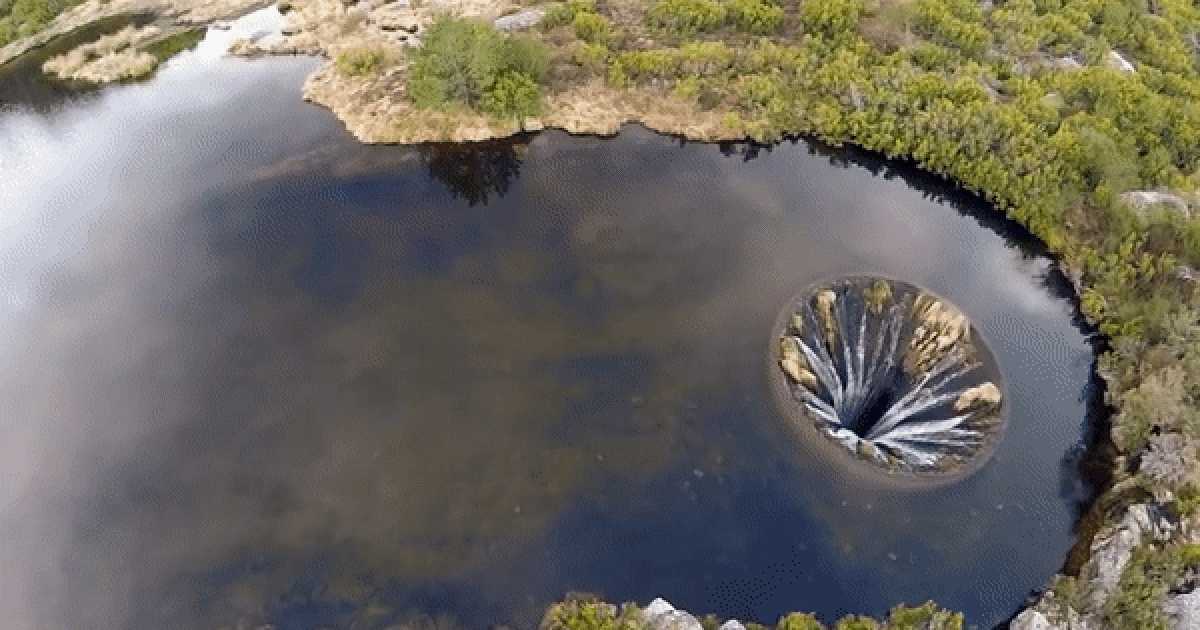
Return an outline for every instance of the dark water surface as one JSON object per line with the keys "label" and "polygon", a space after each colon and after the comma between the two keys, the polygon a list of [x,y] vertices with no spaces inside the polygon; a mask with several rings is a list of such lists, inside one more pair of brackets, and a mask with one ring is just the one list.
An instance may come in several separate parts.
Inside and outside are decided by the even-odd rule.
{"label": "dark water surface", "polygon": [[[787,610],[812,610],[828,622],[846,612],[879,614],[892,604],[934,598],[984,627],[1002,621],[1064,561],[1079,484],[1068,462],[1085,426],[1091,354],[1048,260],[1013,226],[987,219],[985,206],[864,156],[794,143],[748,158],[710,145],[684,145],[631,126],[614,139],[572,138],[556,131],[459,153],[448,147],[362,147],[325,112],[298,100],[311,60],[168,65],[148,84],[115,88],[52,116],[17,112],[0,117],[2,216],[0,446],[0,624],[5,628],[214,628],[246,619],[286,628],[424,626],[533,627],[547,604],[571,589],[644,604],[657,595],[694,611],[770,623]],[[1009,433],[985,469],[961,482],[934,490],[900,492],[834,478],[783,432],[763,369],[772,322],[785,300],[813,281],[844,273],[882,274],[931,289],[959,306],[992,345],[1012,395]]]}

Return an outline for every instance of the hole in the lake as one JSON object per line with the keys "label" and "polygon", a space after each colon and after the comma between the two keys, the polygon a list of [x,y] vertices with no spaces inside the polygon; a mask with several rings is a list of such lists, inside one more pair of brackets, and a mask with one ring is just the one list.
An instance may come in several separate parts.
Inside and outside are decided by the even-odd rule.
{"label": "hole in the lake", "polygon": [[884,417],[885,413],[896,398],[893,390],[890,386],[882,386],[867,402],[863,409],[848,419],[847,427],[860,438],[865,438],[873,427]]}
{"label": "hole in the lake", "polygon": [[907,283],[871,277],[847,277],[811,286],[787,304],[777,321],[774,336],[779,346],[771,371],[784,392],[783,407],[801,426],[810,422],[821,433],[855,457],[891,475],[936,482],[960,478],[980,468],[992,454],[1005,426],[1003,380],[992,354],[962,312],[948,301]]}
{"label": "hole in the lake", "polygon": [[[46,217],[75,217],[57,209],[66,177],[28,175],[81,164],[90,144],[129,151],[136,161],[96,155],[126,173],[110,196],[121,200],[89,246],[95,251],[138,251],[123,265],[70,268],[46,283],[45,311],[31,311],[30,356],[47,357],[14,375],[40,406],[23,417],[80,428],[43,487],[62,488],[62,541],[22,547],[54,550],[64,587],[46,594],[39,613],[69,620],[40,626],[174,627],[403,627],[536,628],[548,604],[574,588],[642,604],[659,595],[691,611],[768,623],[793,610],[813,611],[828,622],[843,612],[882,614],[895,602],[934,599],[988,628],[1056,570],[1069,541],[1070,498],[1057,494],[1063,452],[1075,443],[1084,413],[1091,352],[1064,314],[1070,295],[1046,294],[1041,274],[1052,267],[1032,237],[975,199],[902,163],[811,143],[745,148],[680,143],[631,127],[606,140],[547,132],[510,142],[404,147],[359,147],[339,124],[298,97],[312,62],[277,59],[248,64],[230,60],[220,100],[204,100],[208,83],[165,73],[143,86],[109,90],[105,109],[65,105],[80,133],[50,133],[23,114],[4,119],[47,145],[3,165]],[[772,425],[781,414],[765,387],[765,338],[783,300],[810,282],[866,269],[936,289],[972,316],[997,356],[946,391],[993,382],[1007,395],[999,364],[1019,396],[1001,398],[1006,420],[958,471],[991,462],[951,493],[941,485],[960,473],[933,469],[893,473],[827,437],[788,389],[786,413],[846,467],[937,491],[905,492],[828,473],[827,462],[794,457],[795,441]],[[875,434],[916,385],[899,350],[891,370],[879,369],[868,392],[837,411],[854,441],[887,445]],[[830,351],[822,328],[812,330],[843,384],[860,365],[840,354],[859,323],[850,309]],[[872,302],[822,281],[847,308]],[[952,402],[911,415],[913,426],[954,409]],[[888,281],[895,302],[928,292]],[[926,442],[925,455],[954,459],[960,451]],[[773,337],[772,378],[788,384]],[[788,315],[808,308],[809,291],[788,303]],[[832,405],[835,391],[818,383],[812,394]],[[288,90],[272,78],[294,63]],[[172,195],[142,196],[147,180]],[[128,287],[134,304],[107,304]],[[99,211],[79,195],[77,213]],[[871,335],[886,317],[868,316]]]}

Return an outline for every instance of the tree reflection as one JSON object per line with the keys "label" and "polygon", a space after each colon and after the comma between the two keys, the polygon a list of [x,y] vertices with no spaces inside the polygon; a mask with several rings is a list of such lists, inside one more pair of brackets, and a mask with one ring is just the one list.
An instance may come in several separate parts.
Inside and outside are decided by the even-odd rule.
{"label": "tree reflection", "polygon": [[527,138],[479,143],[467,145],[447,144],[434,144],[424,145],[419,148],[420,159],[430,176],[443,183],[454,197],[466,200],[471,207],[477,204],[487,205],[493,198],[498,199],[508,192],[512,183],[519,175],[522,162],[520,158],[528,142]]}
{"label": "tree reflection", "polygon": [[741,157],[744,162],[748,162],[758,157],[764,151],[769,154],[772,150],[773,146],[769,144],[763,144],[750,141],[720,141],[717,148],[724,157]]}

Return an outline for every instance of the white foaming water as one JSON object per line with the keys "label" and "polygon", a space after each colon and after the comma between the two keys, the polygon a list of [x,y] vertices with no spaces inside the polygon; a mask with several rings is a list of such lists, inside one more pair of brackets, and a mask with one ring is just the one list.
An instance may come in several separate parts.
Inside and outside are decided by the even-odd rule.
{"label": "white foaming water", "polygon": [[[817,293],[828,297],[824,306],[814,306],[807,300],[797,305],[782,339],[783,363],[791,363],[791,392],[807,411],[822,422],[824,431],[852,453],[869,455],[890,470],[925,471],[948,464],[959,465],[977,456],[980,449],[998,428],[994,415],[998,402],[966,405],[980,379],[969,378],[982,364],[974,358],[976,341],[954,337],[955,325],[938,331],[938,323],[965,322],[954,310],[951,319],[942,319],[940,302],[925,301],[938,306],[927,310],[914,306],[915,291],[892,285],[906,295],[885,307],[869,308],[865,285],[843,281]],[[930,351],[918,351],[917,347],[930,347]]]}

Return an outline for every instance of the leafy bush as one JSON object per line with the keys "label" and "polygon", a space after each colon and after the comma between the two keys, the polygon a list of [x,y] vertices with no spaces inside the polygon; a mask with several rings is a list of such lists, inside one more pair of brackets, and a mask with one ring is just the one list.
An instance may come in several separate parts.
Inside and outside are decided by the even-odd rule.
{"label": "leafy bush", "polygon": [[674,65],[674,56],[669,51],[657,50],[646,50],[644,51],[633,51],[623,54],[612,63],[611,72],[621,74],[621,79],[617,80],[616,84],[622,84],[625,78],[637,81],[641,81],[652,78],[663,78],[672,73]]}
{"label": "leafy bush", "polygon": [[600,602],[588,600],[569,600],[551,607],[547,612],[541,624],[542,630],[642,630],[646,625],[641,611],[635,606],[627,604],[618,609],[614,606]]}
{"label": "leafy bush", "polygon": [[737,86],[737,92],[742,102],[752,106],[764,106],[776,95],[778,88],[776,82],[771,76],[761,75],[742,76]]}
{"label": "leafy bush", "polygon": [[362,76],[375,72],[381,65],[384,58],[384,50],[376,48],[357,48],[340,53],[337,58],[335,64],[338,70],[346,76]]}
{"label": "leafy bush", "polygon": [[609,55],[608,49],[601,44],[595,43],[584,43],[576,47],[572,52],[571,58],[573,62],[589,70],[594,71],[602,69],[606,66]]}
{"label": "leafy bush", "polygon": [[863,617],[852,616],[841,619],[834,627],[834,630],[879,630],[880,626],[875,620],[868,617]]}
{"label": "leafy bush", "polygon": [[675,94],[683,98],[690,99],[695,98],[699,92],[701,84],[698,79],[691,77],[685,77],[678,80],[672,90]]}
{"label": "leafy bush", "polygon": [[522,124],[527,117],[536,114],[541,105],[541,91],[537,82],[524,73],[512,70],[506,70],[499,75],[484,94],[481,103],[482,109],[502,118],[515,119]]}
{"label": "leafy bush", "polygon": [[981,57],[992,43],[992,34],[982,23],[982,14],[978,4],[969,0],[918,0],[917,5],[918,22],[922,32],[940,44],[958,49],[968,57]]}
{"label": "leafy bush", "polygon": [[578,15],[595,12],[594,4],[588,0],[572,0],[556,5],[550,8],[539,24],[541,30],[549,30],[561,26],[572,25]]}
{"label": "leafy bush", "polygon": [[15,0],[5,8],[0,8],[0,47],[22,37],[32,35],[43,30],[57,15],[79,3],[83,0]]}
{"label": "leafy bush", "polygon": [[783,9],[769,0],[731,0],[728,4],[728,14],[730,19],[739,29],[752,34],[765,35],[772,33],[777,29],[783,15]]}
{"label": "leafy bush", "polygon": [[410,99],[420,108],[444,108],[458,103],[481,108],[499,115],[521,117],[537,108],[533,103],[540,101],[540,91],[537,87],[544,77],[549,61],[549,52],[540,42],[526,37],[500,35],[483,22],[442,13],[438,15],[428,29],[421,46],[412,53],[408,86]]}
{"label": "leafy bush", "polygon": [[724,23],[726,16],[725,8],[720,4],[711,0],[661,0],[648,11],[646,19],[649,25],[679,36],[690,36],[700,32],[716,29]]}
{"label": "leafy bush", "polygon": [[781,618],[777,626],[777,630],[822,630],[823,626],[811,614],[797,613],[793,613]]}
{"label": "leafy bush", "polygon": [[940,608],[931,601],[917,607],[897,606],[890,611],[886,627],[890,630],[962,630],[963,624],[963,614],[954,613]]}
{"label": "leafy bush", "polygon": [[863,0],[805,0],[802,7],[801,18],[806,32],[833,39],[838,38],[854,32],[863,9]]}
{"label": "leafy bush", "polygon": [[576,37],[588,43],[602,43],[608,40],[610,32],[609,23],[602,17],[594,13],[586,12],[579,12],[575,16],[571,24]]}
{"label": "leafy bush", "polygon": [[705,76],[717,74],[728,68],[732,60],[732,52],[722,41],[712,42],[697,41],[687,43],[680,48],[677,55],[680,73],[698,76]]}

